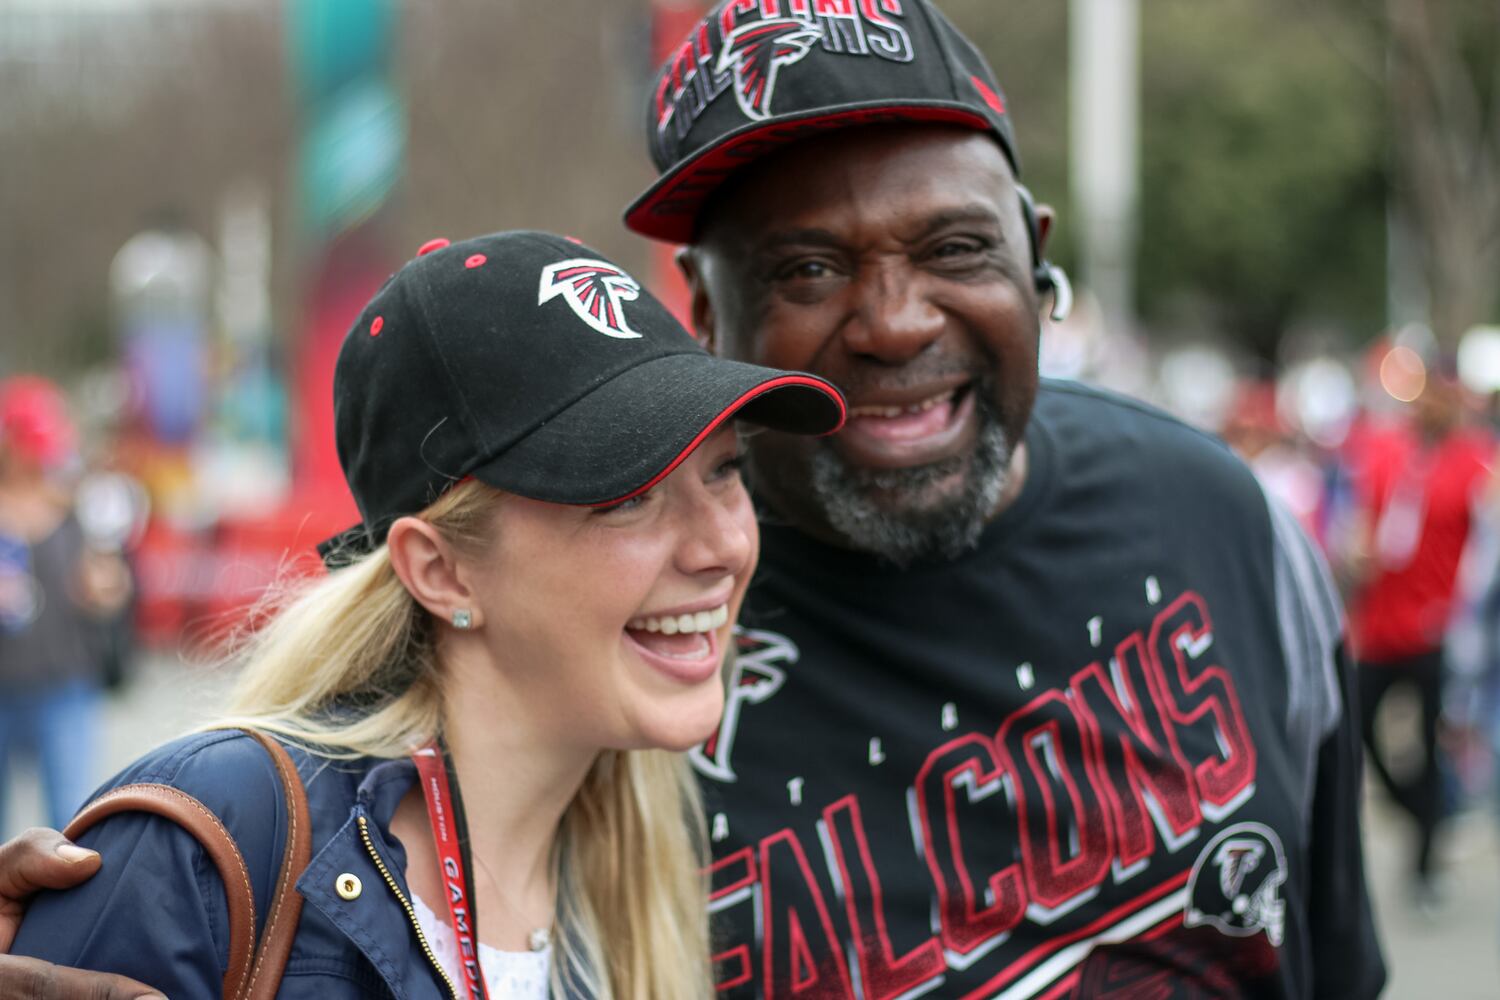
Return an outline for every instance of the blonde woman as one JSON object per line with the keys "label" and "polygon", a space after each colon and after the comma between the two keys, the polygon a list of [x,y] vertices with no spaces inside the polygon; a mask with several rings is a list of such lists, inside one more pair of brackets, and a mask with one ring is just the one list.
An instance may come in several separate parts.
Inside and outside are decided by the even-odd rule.
{"label": "blonde woman", "polygon": [[[713,359],[621,269],[576,243],[541,233],[510,233],[428,248],[387,282],[347,335],[334,383],[339,453],[363,522],[324,546],[332,572],[286,602],[254,640],[226,723],[274,733],[292,752],[309,795],[314,855],[296,887],[305,901],[280,997],[579,997],[654,1000],[710,997],[702,819],[695,785],[678,753],[709,735],[724,704],[719,667],[758,552],[755,517],[739,476],[734,419],[800,433],[829,433],[843,422],[843,398],[820,379]],[[153,815],[118,814],[81,838],[104,859],[100,873],[80,888],[37,898],[21,927],[13,952],[133,977],[176,999],[217,996],[227,963],[225,890],[193,837]],[[138,761],[110,783],[166,782],[206,802],[240,843],[261,914],[275,878],[287,822],[270,758],[244,732],[217,729],[178,740]]]}

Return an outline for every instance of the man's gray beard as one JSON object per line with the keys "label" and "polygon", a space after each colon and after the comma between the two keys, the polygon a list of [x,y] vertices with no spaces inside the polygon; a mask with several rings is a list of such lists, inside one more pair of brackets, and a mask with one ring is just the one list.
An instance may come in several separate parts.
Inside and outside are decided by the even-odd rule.
{"label": "man's gray beard", "polygon": [[[1004,430],[984,399],[976,399],[982,424],[974,451],[920,467],[879,471],[851,468],[827,441],[820,442],[811,462],[811,481],[814,499],[833,529],[853,548],[873,553],[903,567],[919,560],[941,559],[952,560],[976,545],[1009,480],[1012,450]],[[875,498],[878,493],[900,497],[919,497],[944,480],[961,473],[964,479],[957,489],[946,491],[934,504],[916,506],[897,503],[887,508]]]}

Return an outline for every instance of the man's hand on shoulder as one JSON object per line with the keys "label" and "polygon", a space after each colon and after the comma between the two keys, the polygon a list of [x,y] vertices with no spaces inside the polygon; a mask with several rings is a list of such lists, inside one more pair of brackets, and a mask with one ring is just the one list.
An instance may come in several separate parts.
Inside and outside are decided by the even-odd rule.
{"label": "man's hand on shoulder", "polygon": [[26,901],[39,889],[64,889],[78,884],[97,872],[101,862],[97,853],[73,845],[56,831],[34,827],[0,846],[0,997],[22,1000],[143,1000],[161,997],[158,992],[136,981],[117,976],[64,968],[34,959],[6,956],[24,915]]}
{"label": "man's hand on shoulder", "polygon": [[63,889],[77,885],[97,872],[101,862],[97,853],[74,845],[54,830],[33,827],[0,846],[0,952],[9,952],[24,913],[26,901],[36,892],[43,889]]}

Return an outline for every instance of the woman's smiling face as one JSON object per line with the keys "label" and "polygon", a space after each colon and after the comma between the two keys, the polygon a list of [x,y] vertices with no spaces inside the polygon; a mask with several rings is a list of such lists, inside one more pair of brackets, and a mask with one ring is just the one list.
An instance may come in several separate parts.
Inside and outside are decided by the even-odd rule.
{"label": "woman's smiling face", "polygon": [[759,551],[755,514],[739,472],[738,442],[732,426],[716,431],[659,484],[641,496],[611,508],[575,507],[506,495],[497,508],[493,542],[468,567],[491,658],[536,735],[566,744],[622,749],[656,747],[683,751],[709,736],[724,709],[720,668]]}

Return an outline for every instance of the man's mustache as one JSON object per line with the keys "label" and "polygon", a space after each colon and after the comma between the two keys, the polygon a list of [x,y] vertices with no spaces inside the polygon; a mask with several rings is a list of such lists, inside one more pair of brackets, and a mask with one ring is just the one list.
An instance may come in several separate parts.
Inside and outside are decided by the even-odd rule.
{"label": "man's mustache", "polygon": [[899,391],[957,378],[965,378],[973,384],[993,385],[992,365],[983,359],[941,358],[929,362],[919,359],[896,368],[881,366],[876,364],[841,373],[838,379],[839,388],[849,397],[856,398],[865,393]]}

